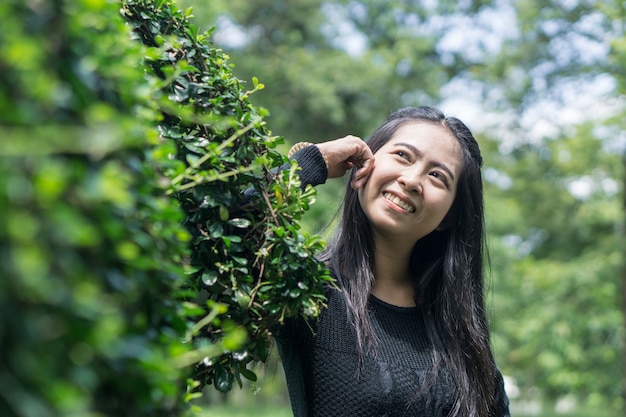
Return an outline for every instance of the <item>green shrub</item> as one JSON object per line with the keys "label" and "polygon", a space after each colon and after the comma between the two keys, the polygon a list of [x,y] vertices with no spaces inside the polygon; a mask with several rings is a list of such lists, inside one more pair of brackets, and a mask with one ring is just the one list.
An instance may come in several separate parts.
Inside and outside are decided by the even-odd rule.
{"label": "green shrub", "polygon": [[[167,172],[172,180],[172,190],[185,212],[185,225],[192,236],[190,261],[192,270],[187,282],[189,302],[198,307],[199,320],[192,332],[197,345],[220,343],[226,352],[216,357],[206,357],[195,366],[198,388],[211,383],[220,391],[229,391],[236,380],[241,386],[241,376],[254,380],[256,375],[246,368],[250,361],[266,361],[271,329],[286,318],[298,315],[315,316],[323,302],[323,284],[330,280],[327,270],[312,256],[323,246],[319,238],[301,233],[298,222],[316,194],[312,188],[302,192],[295,165],[277,174],[270,171],[286,163],[287,159],[274,149],[281,139],[273,136],[262,119],[266,112],[250,104],[249,95],[264,86],[253,79],[253,91],[247,91],[239,80],[233,76],[228,58],[222,51],[211,46],[207,34],[198,34],[194,25],[169,1],[125,0],[123,14],[133,26],[137,37],[149,48],[146,67],[163,82],[162,119],[158,127],[163,138],[169,139],[177,161]],[[217,317],[205,317],[212,306],[221,309]],[[257,191],[249,201],[243,192],[249,188]]]}

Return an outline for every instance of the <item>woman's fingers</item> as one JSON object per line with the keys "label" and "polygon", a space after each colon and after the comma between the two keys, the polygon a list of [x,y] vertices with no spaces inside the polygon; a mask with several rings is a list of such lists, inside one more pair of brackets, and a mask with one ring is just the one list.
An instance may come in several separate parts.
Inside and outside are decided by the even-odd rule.
{"label": "woman's fingers", "polygon": [[324,156],[328,164],[328,174],[329,178],[335,178],[343,176],[349,168],[356,167],[357,171],[361,171],[359,176],[368,175],[372,165],[373,155],[366,143],[361,139],[355,136],[350,135],[343,138],[317,144],[318,147]]}
{"label": "woman's fingers", "polygon": [[353,165],[356,169],[353,178],[351,182],[351,186],[355,191],[363,187],[367,181],[374,167],[374,162],[375,160],[372,154],[372,157],[364,160],[357,160],[359,161]]}

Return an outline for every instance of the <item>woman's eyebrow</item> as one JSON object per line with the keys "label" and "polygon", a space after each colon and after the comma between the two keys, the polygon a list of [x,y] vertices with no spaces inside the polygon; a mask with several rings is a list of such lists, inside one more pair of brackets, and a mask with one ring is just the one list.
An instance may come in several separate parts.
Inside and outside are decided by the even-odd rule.
{"label": "woman's eyebrow", "polygon": [[[399,142],[394,144],[395,147],[404,147],[408,149],[418,157],[420,157],[424,154],[420,150],[413,145],[408,143],[403,142]],[[453,182],[456,179],[453,172],[448,166],[441,162],[436,161],[433,162],[433,166],[441,169],[447,173]]]}

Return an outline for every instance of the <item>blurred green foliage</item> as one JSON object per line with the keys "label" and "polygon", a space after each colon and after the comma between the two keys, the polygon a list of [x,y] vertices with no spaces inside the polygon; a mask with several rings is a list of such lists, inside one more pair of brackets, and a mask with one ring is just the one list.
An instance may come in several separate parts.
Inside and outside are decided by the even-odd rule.
{"label": "blurred green foliage", "polygon": [[617,411],[621,406],[622,373],[620,352],[624,335],[622,328],[623,318],[620,308],[620,275],[624,246],[621,234],[622,214],[617,181],[623,173],[620,155],[606,150],[601,140],[593,136],[591,125],[580,125],[571,136],[545,142],[541,147],[519,146],[513,154],[491,163],[492,174],[511,180],[506,187],[498,186],[496,180],[488,184],[489,195],[488,206],[492,264],[494,279],[494,342],[507,372],[515,375],[521,386],[540,386],[546,398],[559,398],[576,393],[582,401],[592,407],[606,407]]}
{"label": "blurred green foliage", "polygon": [[183,277],[183,259],[188,256],[189,233],[179,225],[183,217],[175,201],[164,195],[162,165],[168,161],[150,121],[157,114],[147,105],[152,89],[140,64],[144,55],[139,44],[130,39],[129,32],[119,14],[119,5],[105,1],[30,1],[8,0],[0,4],[0,138],[0,276],[0,414],[4,416],[175,416],[183,410],[186,372],[172,364],[171,359],[190,349],[181,343],[186,328],[185,315],[174,299]]}

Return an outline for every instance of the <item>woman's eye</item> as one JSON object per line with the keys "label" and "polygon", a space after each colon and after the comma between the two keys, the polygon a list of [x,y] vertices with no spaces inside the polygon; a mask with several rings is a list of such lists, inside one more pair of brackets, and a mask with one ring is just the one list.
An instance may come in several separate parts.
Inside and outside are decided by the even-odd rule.
{"label": "woman's eye", "polygon": [[431,171],[431,176],[432,176],[438,179],[443,182],[447,187],[448,183],[447,178],[443,173],[437,171],[433,171],[432,173]]}
{"label": "woman's eye", "polygon": [[397,151],[396,154],[397,155],[404,159],[408,160],[410,159],[409,154],[403,151]]}

